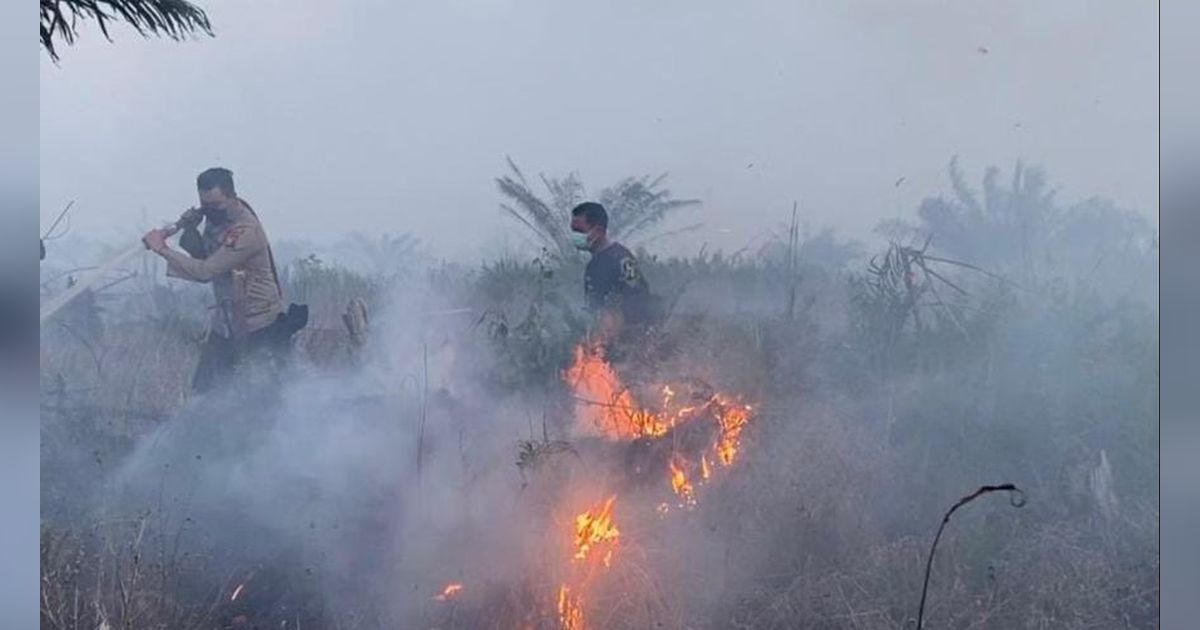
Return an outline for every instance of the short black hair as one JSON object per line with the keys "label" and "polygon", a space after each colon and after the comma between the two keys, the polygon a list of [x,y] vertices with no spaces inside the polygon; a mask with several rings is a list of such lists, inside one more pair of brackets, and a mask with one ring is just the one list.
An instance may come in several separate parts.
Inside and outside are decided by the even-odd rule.
{"label": "short black hair", "polygon": [[206,170],[199,174],[197,178],[197,189],[200,191],[206,191],[214,188],[218,188],[226,195],[232,197],[236,196],[232,172],[226,168],[214,167]]}
{"label": "short black hair", "polygon": [[608,220],[608,214],[604,207],[600,203],[592,202],[584,202],[574,207],[571,212],[573,217],[582,215],[586,218],[590,226],[599,226],[607,230]]}

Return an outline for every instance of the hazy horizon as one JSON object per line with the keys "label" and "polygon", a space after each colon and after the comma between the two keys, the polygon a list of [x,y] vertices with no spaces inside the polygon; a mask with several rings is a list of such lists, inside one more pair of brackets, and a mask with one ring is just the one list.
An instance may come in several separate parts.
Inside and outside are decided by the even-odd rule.
{"label": "hazy horizon", "polygon": [[140,37],[129,28],[116,27],[110,45],[91,23],[56,66],[43,54],[41,76],[41,219],[43,230],[68,201],[74,200],[72,232],[131,236],[195,203],[194,176],[217,163],[234,170],[240,192],[259,210],[273,240],[328,237],[352,231],[414,233],[438,256],[469,260],[519,243],[520,227],[502,217],[494,178],[506,172],[508,155],[529,175],[578,173],[592,192],[627,175],[670,173],[667,183],[677,196],[702,200],[693,217],[704,229],[660,246],[665,254],[695,251],[700,245],[737,250],[786,218],[796,200],[807,222],[862,239],[881,218],[911,213],[922,198],[949,190],[946,165],[954,154],[973,185],[992,164],[1008,172],[1017,160],[1044,167],[1064,202],[1102,195],[1157,222],[1157,13],[1154,6],[1112,2],[911,3],[855,2],[844,8],[781,2],[741,5],[599,3],[579,6],[501,0],[423,5],[203,1],[217,36],[179,43]]}

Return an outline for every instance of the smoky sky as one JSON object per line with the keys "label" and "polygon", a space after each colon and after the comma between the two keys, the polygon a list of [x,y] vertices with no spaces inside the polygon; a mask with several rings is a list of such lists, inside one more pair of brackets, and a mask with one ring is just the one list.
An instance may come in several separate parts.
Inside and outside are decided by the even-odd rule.
{"label": "smoky sky", "polygon": [[56,65],[43,55],[41,75],[41,216],[43,225],[74,199],[72,231],[107,238],[133,236],[195,203],[194,175],[212,164],[234,169],[241,192],[261,214],[272,238],[330,239],[349,231],[415,233],[439,256],[469,260],[520,247],[520,230],[500,215],[494,178],[505,171],[507,154],[529,174],[577,172],[592,192],[627,175],[667,173],[674,193],[704,201],[693,218],[705,227],[662,247],[681,254],[707,246],[738,249],[786,219],[795,200],[813,226],[836,226],[845,236],[865,237],[879,219],[910,212],[923,197],[948,190],[945,165],[956,153],[971,181],[992,164],[1008,170],[1018,158],[1044,166],[1066,201],[1100,194],[1152,217],[1157,214],[1157,10],[1154,3],[1106,0],[767,2],[480,0],[416,2],[285,0],[196,0],[210,15],[217,37],[184,42],[141,38],[129,28],[116,28],[109,44],[91,24]]}

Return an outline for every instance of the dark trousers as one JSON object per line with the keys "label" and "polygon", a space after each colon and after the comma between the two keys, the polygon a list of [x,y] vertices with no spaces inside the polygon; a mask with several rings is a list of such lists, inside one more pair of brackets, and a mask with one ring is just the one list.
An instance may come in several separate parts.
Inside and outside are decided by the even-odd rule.
{"label": "dark trousers", "polygon": [[262,363],[279,370],[290,354],[291,344],[291,336],[281,334],[277,326],[273,324],[249,334],[243,344],[239,344],[232,340],[211,332],[201,349],[200,358],[192,382],[193,390],[197,393],[204,393],[217,388],[229,381],[239,366],[251,362]]}

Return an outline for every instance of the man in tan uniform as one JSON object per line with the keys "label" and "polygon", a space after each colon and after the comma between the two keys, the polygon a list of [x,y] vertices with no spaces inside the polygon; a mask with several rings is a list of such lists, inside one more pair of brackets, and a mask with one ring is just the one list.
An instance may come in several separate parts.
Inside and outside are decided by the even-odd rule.
{"label": "man in tan uniform", "polygon": [[[249,355],[266,355],[280,360],[289,347],[291,336],[299,327],[290,321],[291,311],[285,317],[283,297],[267,238],[253,209],[236,194],[231,171],[221,168],[212,168],[198,175],[197,185],[201,206],[183,213],[176,225],[182,228],[179,244],[187,253],[176,251],[167,244],[164,230],[150,230],[143,239],[146,246],[166,260],[168,276],[212,285],[215,299],[208,338],[203,349],[193,384],[196,391],[207,391],[230,374],[241,359]],[[197,227],[202,218],[205,222],[203,233]]]}

